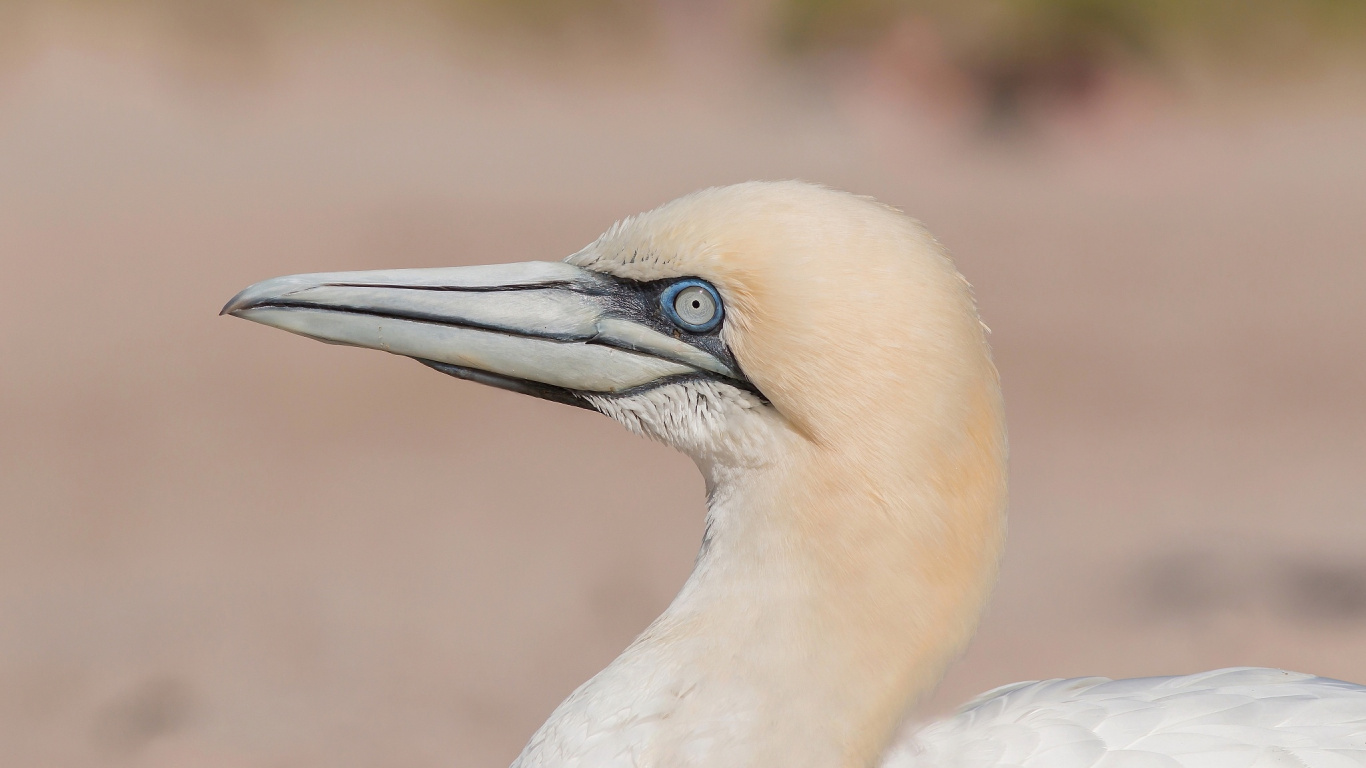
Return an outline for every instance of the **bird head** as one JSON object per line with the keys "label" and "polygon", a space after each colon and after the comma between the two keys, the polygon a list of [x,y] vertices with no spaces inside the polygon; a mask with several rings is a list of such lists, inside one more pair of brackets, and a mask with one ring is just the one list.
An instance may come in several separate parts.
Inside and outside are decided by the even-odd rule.
{"label": "bird head", "polygon": [[753,182],[699,191],[620,222],[566,260],[449,268],[307,274],[277,278],[252,285],[232,299],[222,312],[327,342],[379,349],[408,357],[457,377],[605,413],[634,431],[668,443],[705,465],[748,465],[773,460],[775,442],[855,451],[913,439],[937,428],[957,429],[984,381],[992,400],[996,378],[968,288],[941,247],[915,220],[870,199],[802,182]]}

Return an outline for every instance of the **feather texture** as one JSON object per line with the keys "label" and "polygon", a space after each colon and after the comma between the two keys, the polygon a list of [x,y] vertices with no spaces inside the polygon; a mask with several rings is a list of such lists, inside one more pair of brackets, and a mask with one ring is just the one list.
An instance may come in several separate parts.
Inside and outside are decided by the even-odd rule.
{"label": "feather texture", "polygon": [[889,751],[882,768],[1252,768],[1366,768],[1366,686],[1275,669],[1235,668],[1184,676],[1129,679],[1083,678],[1013,684],[980,696],[951,717],[928,724],[909,733]]}

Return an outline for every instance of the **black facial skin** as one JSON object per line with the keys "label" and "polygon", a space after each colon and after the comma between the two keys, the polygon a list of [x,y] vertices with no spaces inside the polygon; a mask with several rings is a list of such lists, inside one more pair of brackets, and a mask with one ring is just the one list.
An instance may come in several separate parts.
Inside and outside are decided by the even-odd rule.
{"label": "black facial skin", "polygon": [[706,333],[693,333],[674,324],[663,312],[661,302],[662,292],[679,279],[669,279],[646,282],[638,282],[604,275],[601,286],[569,286],[574,291],[605,298],[611,315],[638,323],[667,336],[671,336],[700,349],[715,357],[733,370],[740,371],[738,363],[720,336],[724,322]]}

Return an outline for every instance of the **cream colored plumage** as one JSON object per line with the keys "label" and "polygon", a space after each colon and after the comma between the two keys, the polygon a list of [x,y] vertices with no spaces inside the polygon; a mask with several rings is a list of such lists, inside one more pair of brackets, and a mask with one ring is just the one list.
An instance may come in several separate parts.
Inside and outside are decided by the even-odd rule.
{"label": "cream colored plumage", "polygon": [[[619,223],[563,264],[309,275],[267,281],[242,292],[224,311],[329,341],[381,348],[419,359],[450,374],[598,410],[638,433],[677,447],[696,461],[708,484],[707,533],[694,572],[672,604],[620,657],[566,700],[529,742],[515,766],[852,768],[887,761],[888,766],[1125,765],[1249,766],[1290,756],[1288,765],[1366,765],[1366,688],[1254,669],[1206,679],[1038,684],[1012,689],[894,743],[894,732],[906,709],[934,685],[971,636],[996,574],[1004,532],[1006,440],[999,384],[968,285],[933,238],[914,220],[869,199],[792,181],[706,189]],[[670,303],[684,285],[697,285],[719,298],[714,327],[692,326]],[[1291,721],[1317,728],[1326,746],[1283,744]],[[1187,732],[1201,717],[1218,733]],[[1216,702],[1255,703],[1239,711]]]}

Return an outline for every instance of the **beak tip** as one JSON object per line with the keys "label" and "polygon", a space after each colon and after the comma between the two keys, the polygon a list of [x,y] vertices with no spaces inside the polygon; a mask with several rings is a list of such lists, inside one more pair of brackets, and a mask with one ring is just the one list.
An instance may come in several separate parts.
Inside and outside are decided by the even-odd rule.
{"label": "beak tip", "polygon": [[220,311],[219,315],[231,315],[241,317],[244,312],[294,292],[308,285],[308,275],[294,275],[269,279],[253,284],[242,290],[226,303]]}
{"label": "beak tip", "polygon": [[237,294],[224,305],[218,314],[219,316],[228,315],[237,315],[243,310],[249,308],[250,302],[244,298],[245,291]]}

